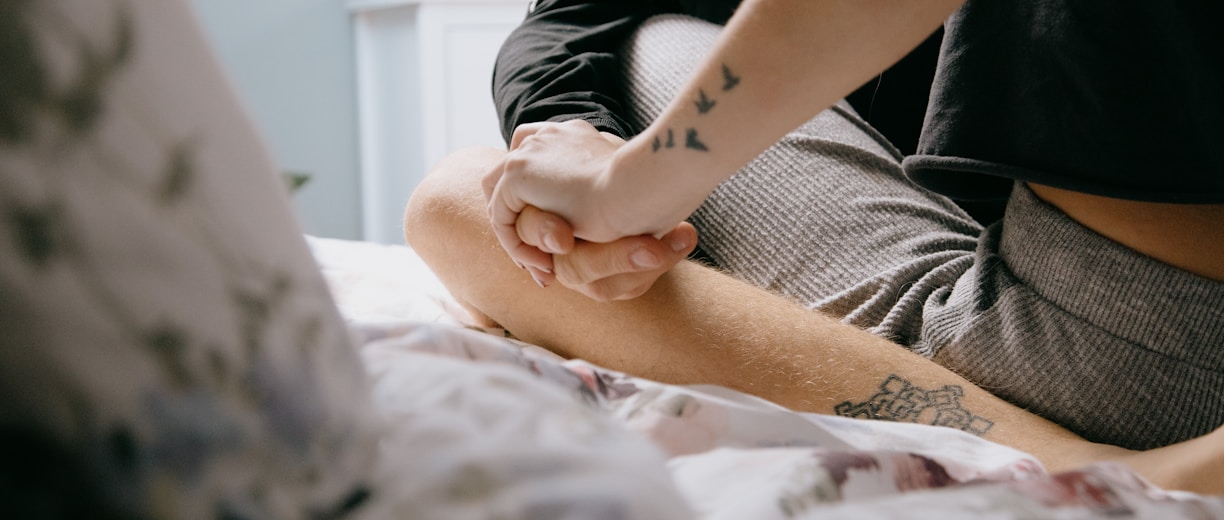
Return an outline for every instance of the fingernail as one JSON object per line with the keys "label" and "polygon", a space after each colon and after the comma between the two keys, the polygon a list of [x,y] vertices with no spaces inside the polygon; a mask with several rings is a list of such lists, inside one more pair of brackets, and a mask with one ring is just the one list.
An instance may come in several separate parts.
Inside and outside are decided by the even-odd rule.
{"label": "fingernail", "polygon": [[545,282],[538,277],[536,273],[532,272],[529,269],[529,272],[533,280],[542,288],[547,288],[550,284]]}
{"label": "fingernail", "polygon": [[687,240],[683,237],[674,237],[670,240],[669,244],[673,252],[679,252],[687,250],[690,246]]}
{"label": "fingernail", "polygon": [[659,267],[661,264],[660,258],[651,251],[643,248],[632,253],[630,257],[631,262],[638,268],[647,269],[651,269]]}
{"label": "fingernail", "polygon": [[543,238],[543,242],[548,251],[552,253],[560,253],[561,249],[556,237],[551,234],[546,234]]}

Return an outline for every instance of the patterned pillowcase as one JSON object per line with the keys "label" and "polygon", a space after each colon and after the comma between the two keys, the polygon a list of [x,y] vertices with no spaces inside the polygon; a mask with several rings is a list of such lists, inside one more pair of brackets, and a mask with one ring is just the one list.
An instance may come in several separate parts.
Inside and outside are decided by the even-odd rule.
{"label": "patterned pillowcase", "polygon": [[370,492],[363,474],[377,456],[377,436],[364,373],[290,211],[285,187],[196,27],[191,11],[181,0],[5,0],[0,3],[0,517],[140,518],[336,518],[359,505]]}

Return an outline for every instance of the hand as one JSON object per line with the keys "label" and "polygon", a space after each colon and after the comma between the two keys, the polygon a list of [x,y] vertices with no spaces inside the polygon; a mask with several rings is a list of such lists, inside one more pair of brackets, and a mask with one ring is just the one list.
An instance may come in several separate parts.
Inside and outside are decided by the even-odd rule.
{"label": "hand", "polygon": [[696,229],[685,221],[661,238],[645,235],[623,238],[610,243],[597,243],[573,239],[569,226],[563,219],[527,205],[520,214],[516,224],[517,234],[524,244],[553,254],[554,272],[544,272],[534,267],[526,267],[540,286],[549,286],[554,280],[569,288],[598,301],[628,300],[644,294],[659,277],[685,258],[697,245]]}
{"label": "hand", "polygon": [[[528,205],[543,209],[559,217],[574,231],[572,237],[601,242],[610,242],[629,234],[619,232],[609,217],[611,210],[622,202],[608,199],[605,192],[613,155],[625,142],[618,137],[600,132],[584,120],[561,123],[536,123],[520,126],[512,137],[510,153],[484,177],[482,184],[494,232],[502,246],[518,265],[535,269],[533,273],[551,273],[552,259],[549,253],[522,241],[516,228],[519,215]],[[567,244],[559,244],[551,252],[566,253]]]}

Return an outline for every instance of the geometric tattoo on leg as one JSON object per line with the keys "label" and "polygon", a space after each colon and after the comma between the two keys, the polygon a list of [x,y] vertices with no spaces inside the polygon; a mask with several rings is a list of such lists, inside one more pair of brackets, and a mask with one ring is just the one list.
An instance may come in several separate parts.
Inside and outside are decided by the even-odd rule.
{"label": "geometric tattoo on leg", "polygon": [[846,417],[884,420],[935,425],[955,428],[979,436],[986,434],[993,426],[993,421],[975,415],[963,408],[959,400],[963,393],[963,388],[957,385],[946,385],[940,389],[925,390],[894,374],[889,376],[880,386],[876,394],[866,401],[858,403],[844,402],[835,407],[835,414]]}

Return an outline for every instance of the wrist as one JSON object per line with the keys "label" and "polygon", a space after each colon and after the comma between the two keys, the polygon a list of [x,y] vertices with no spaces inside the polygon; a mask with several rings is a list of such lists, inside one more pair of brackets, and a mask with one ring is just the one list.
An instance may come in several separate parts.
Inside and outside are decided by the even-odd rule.
{"label": "wrist", "polygon": [[617,227],[627,236],[646,234],[659,235],[666,233],[688,217],[705,199],[717,184],[705,186],[701,165],[682,150],[674,150],[670,153],[661,152],[647,136],[653,135],[647,130],[618,149],[611,159],[606,174],[606,185],[612,196],[608,200],[623,201],[613,211]]}
{"label": "wrist", "polygon": [[661,210],[655,201],[650,200],[658,175],[652,175],[650,160],[641,153],[640,139],[630,139],[613,153],[607,168],[603,173],[600,180],[601,188],[606,194],[601,200],[612,202],[603,208],[604,221],[622,237],[653,233],[651,216],[652,204],[656,204],[653,211]]}

